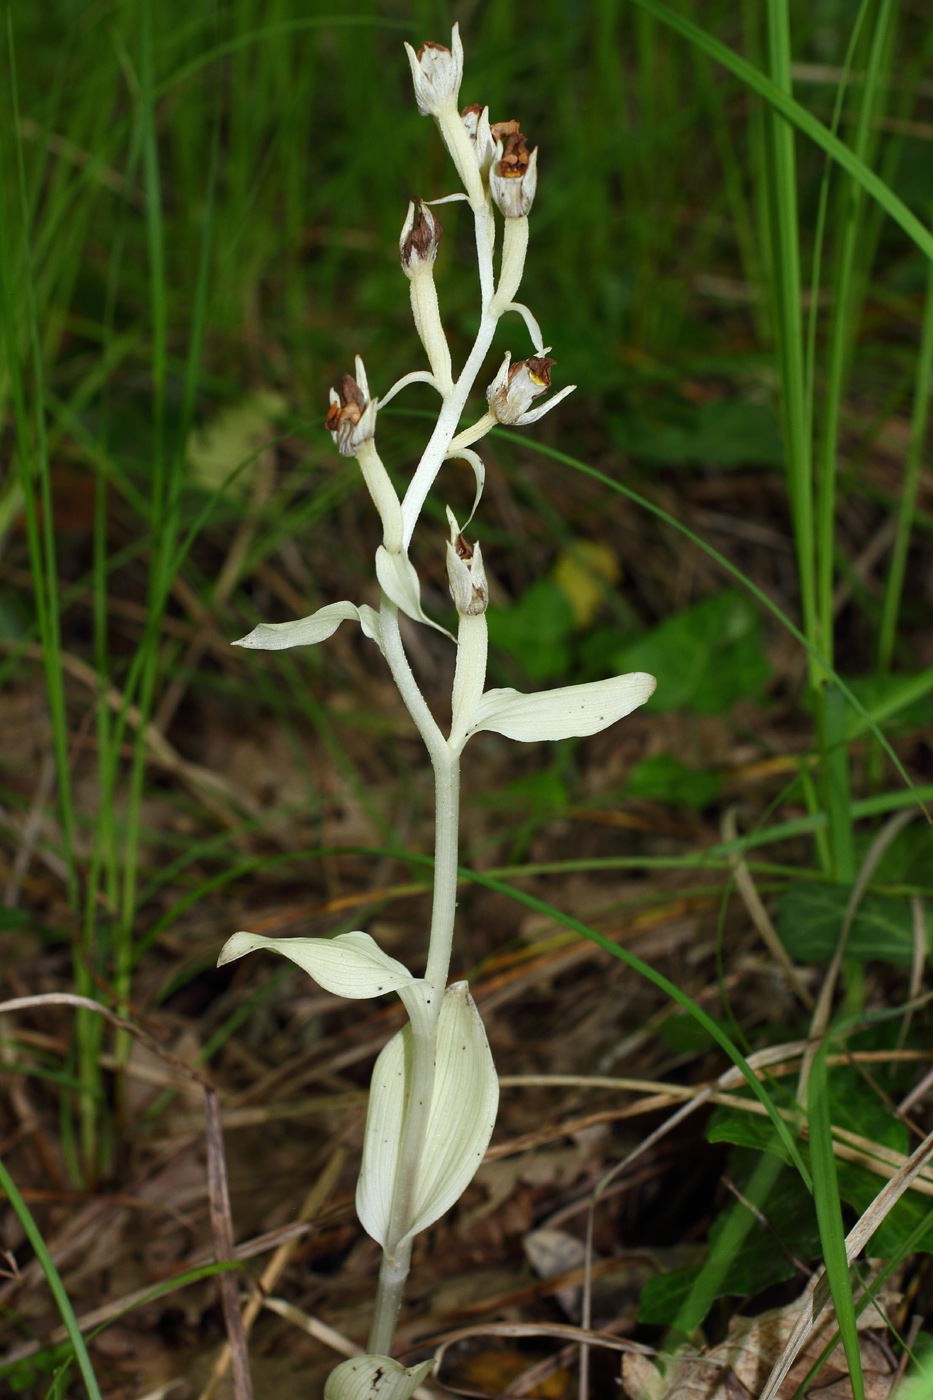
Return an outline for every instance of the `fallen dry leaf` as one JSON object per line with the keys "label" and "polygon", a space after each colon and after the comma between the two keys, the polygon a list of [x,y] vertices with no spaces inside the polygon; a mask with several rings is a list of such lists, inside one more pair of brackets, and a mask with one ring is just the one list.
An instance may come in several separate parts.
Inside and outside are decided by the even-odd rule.
{"label": "fallen dry leaf", "polygon": [[[759,1395],[798,1318],[799,1301],[752,1318],[735,1317],[725,1340],[701,1357],[694,1356],[678,1358],[664,1376],[648,1358],[630,1353],[623,1358],[623,1386],[630,1400],[746,1400]],[[867,1329],[884,1325],[877,1310],[867,1307],[859,1318],[860,1344],[866,1400],[887,1400],[895,1371],[883,1347]],[[842,1343],[837,1345],[805,1394],[813,1400],[852,1400],[852,1389]],[[829,1310],[811,1335],[778,1391],[780,1400],[789,1400],[835,1332],[835,1314]]]}

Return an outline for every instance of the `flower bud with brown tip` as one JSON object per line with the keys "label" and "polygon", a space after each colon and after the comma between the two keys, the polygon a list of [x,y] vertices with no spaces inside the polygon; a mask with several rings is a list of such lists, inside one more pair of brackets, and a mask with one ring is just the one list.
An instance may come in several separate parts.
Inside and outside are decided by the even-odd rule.
{"label": "flower bud with brown tip", "polygon": [[525,216],[529,213],[535,195],[537,182],[537,147],[530,154],[526,148],[526,139],[520,130],[518,120],[495,123],[490,129],[492,140],[496,142],[495,154],[489,173],[489,184],[492,197],[503,216],[510,219]]}
{"label": "flower bud with brown tip", "polygon": [[347,374],[342,377],[340,392],[330,389],[330,407],[325,420],[325,428],[330,431],[340,454],[346,456],[356,456],[361,446],[374,438],[378,401],[370,398],[367,379],[361,358],[357,355],[355,364],[357,378]]}
{"label": "flower bud with brown tip", "polygon": [[407,215],[399,240],[399,249],[402,269],[410,279],[424,268],[433,268],[443,230],[440,222],[420,198],[409,203]]}
{"label": "flower bud with brown tip", "polygon": [[470,544],[460,531],[456,521],[448,507],[451,536],[447,544],[447,570],[450,593],[460,617],[473,617],[485,613],[488,603],[488,587],[479,543]]}
{"label": "flower bud with brown tip", "polygon": [[438,117],[452,107],[456,107],[463,70],[463,48],[458,25],[454,25],[452,33],[452,49],[432,41],[424,43],[416,55],[410,44],[404,45],[409,60],[417,104],[421,114]]}

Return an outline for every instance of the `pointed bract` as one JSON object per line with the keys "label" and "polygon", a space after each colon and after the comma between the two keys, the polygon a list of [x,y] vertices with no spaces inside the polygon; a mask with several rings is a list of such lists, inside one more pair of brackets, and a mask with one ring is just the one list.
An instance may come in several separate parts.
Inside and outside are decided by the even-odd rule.
{"label": "pointed bract", "polygon": [[428,617],[422,609],[420,597],[420,584],[416,570],[404,551],[391,553],[381,545],[376,552],[376,570],[379,583],[386,595],[401,611],[414,620],[432,627],[448,636],[448,631]]}

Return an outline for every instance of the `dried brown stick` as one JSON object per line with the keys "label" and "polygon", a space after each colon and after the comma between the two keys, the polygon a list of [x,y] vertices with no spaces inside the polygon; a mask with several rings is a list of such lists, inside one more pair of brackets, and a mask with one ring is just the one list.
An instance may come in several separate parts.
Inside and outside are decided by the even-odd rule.
{"label": "dried brown stick", "polygon": [[[233,1230],[219,1101],[215,1092],[208,1088],[205,1092],[205,1133],[207,1157],[210,1215],[215,1251],[218,1262],[232,1261],[235,1257]],[[218,1279],[231,1357],[235,1400],[253,1400],[246,1339],[240,1304],[240,1292],[237,1278],[232,1272],[223,1272]]]}
{"label": "dried brown stick", "polygon": [[[297,1249],[300,1237],[294,1236],[280,1245],[259,1279],[257,1290],[245,1308],[242,1321],[244,1334],[248,1337],[266,1299],[273,1291]],[[299,1212],[298,1221],[303,1224],[310,1224],[328,1198],[338,1178],[346,1159],[346,1148],[338,1146],[309,1192]],[[232,1353],[228,1340],[222,1347],[216,1359],[210,1376],[198,1400],[209,1400],[231,1364]]]}

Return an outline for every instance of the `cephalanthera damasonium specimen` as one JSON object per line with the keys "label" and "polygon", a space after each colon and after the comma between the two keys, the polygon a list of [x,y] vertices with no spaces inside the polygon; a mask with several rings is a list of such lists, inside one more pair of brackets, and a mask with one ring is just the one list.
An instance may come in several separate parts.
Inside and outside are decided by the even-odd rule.
{"label": "cephalanthera damasonium specimen", "polygon": [[[607,727],[647,700],[655,688],[654,677],[640,673],[528,695],[509,689],[486,690],[487,588],[480,544],[468,540],[450,509],[446,554],[449,585],[457,616],[456,650],[450,733],[442,734],[409,667],[398,623],[399,609],[418,623],[438,627],[422,610],[419,580],[407,551],[424,503],[445,460],[466,460],[475,475],[474,515],[482,494],[486,469],[472,445],[497,424],[533,424],[571,391],[570,385],[542,403],[554,365],[529,307],[515,300],[521,283],[537,181],[537,150],[529,151],[517,120],[490,123],[488,110],[475,105],[457,110],[464,51],[455,25],[450,48],[428,42],[417,54],[406,44],[419,111],[434,117],[464,188],[442,201],[465,200],[473,213],[481,306],[480,326],[473,347],[455,376],[432,274],[442,232],[438,216],[421,199],[410,204],[400,237],[400,261],[409,285],[413,318],[430,367],[407,374],[379,398],[373,396],[361,359],[333,391],[326,423],[340,454],[356,457],[384,530],[374,563],[381,594],[380,608],[337,601],[298,621],[259,625],[236,645],[272,650],[323,642],[346,620],[355,620],[380,650],[431,758],[436,784],[435,866],[431,925],[425,974],[418,978],[361,930],[329,938],[274,939],[239,931],[224,944],[220,965],[261,947],[273,950],[296,962],[326,990],[351,999],[397,991],[410,1020],[382,1051],[373,1072],[357,1201],[360,1221],[384,1250],[367,1355],[338,1365],[327,1383],[326,1400],[407,1400],[430,1369],[429,1362],[407,1370],[388,1358],[415,1235],[438,1219],[461,1195],[483,1159],[497,1113],[498,1083],[483,1024],[465,981],[448,984],[456,895],[460,755],[471,736],[484,730],[527,742],[591,735]],[[437,421],[401,502],[376,448],[378,410],[407,384],[427,381],[441,397]],[[462,413],[485,363],[497,323],[508,312],[518,313],[531,339],[533,353],[521,361],[506,357],[486,389],[487,409],[473,425],[458,431]],[[502,242],[496,275],[496,210],[502,218]]]}

